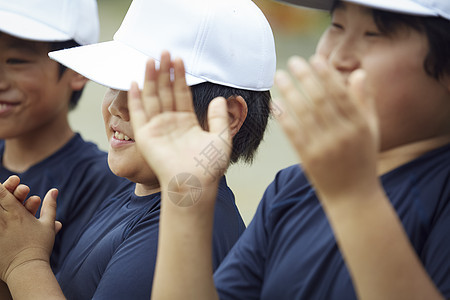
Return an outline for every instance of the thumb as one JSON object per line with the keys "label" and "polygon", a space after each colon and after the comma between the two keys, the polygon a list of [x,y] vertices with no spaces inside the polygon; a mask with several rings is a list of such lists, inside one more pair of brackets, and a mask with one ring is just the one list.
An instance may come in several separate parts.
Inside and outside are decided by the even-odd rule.
{"label": "thumb", "polygon": [[40,216],[40,220],[46,223],[49,223],[54,224],[56,217],[56,210],[57,204],[56,200],[58,195],[58,190],[56,189],[52,189],[47,192],[47,193],[44,198],[42,205],[41,213]]}
{"label": "thumb", "polygon": [[210,132],[218,134],[224,132],[223,138],[229,139],[229,134],[228,130],[224,130],[229,127],[229,120],[227,110],[227,106],[226,99],[222,97],[217,97],[211,101],[208,107],[208,127]]}
{"label": "thumb", "polygon": [[59,221],[55,221],[55,233],[57,234],[62,228],[62,223]]}

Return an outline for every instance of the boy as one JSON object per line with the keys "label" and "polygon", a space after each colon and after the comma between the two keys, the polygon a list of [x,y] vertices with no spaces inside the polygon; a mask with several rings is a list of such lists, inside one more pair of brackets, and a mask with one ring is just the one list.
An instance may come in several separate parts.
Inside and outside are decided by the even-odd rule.
{"label": "boy", "polygon": [[[134,192],[125,192],[106,200],[84,229],[83,233],[56,274],[60,287],[49,273],[46,258],[19,266],[20,274],[2,268],[2,278],[6,280],[14,296],[35,297],[66,297],[72,299],[146,299],[150,298],[157,247],[160,207],[160,185],[153,170],[146,164],[136,147],[127,104],[127,91],[132,81],[138,81],[142,87],[145,63],[150,58],[157,58],[163,73],[168,75],[171,60],[165,48],[187,60],[187,74],[197,113],[193,120],[207,126],[207,107],[213,97],[222,96],[227,98],[227,117],[231,122],[222,128],[224,139],[230,134],[234,139],[227,142],[227,150],[232,152],[233,162],[240,160],[250,161],[262,138],[269,114],[270,90],[275,69],[275,56],[273,36],[267,20],[253,2],[246,0],[199,0],[187,2],[183,0],[134,0],[113,41],[55,52],[50,56],[89,78],[109,87],[102,106],[106,132],[110,141],[108,161],[113,172],[136,183]],[[244,225],[236,207],[232,193],[222,175],[216,178],[218,185],[217,202],[215,206],[212,248],[211,267],[215,269],[244,230]],[[49,212],[45,210],[42,221],[35,221],[25,214],[20,215],[30,224],[37,223],[30,228],[26,225],[3,231],[4,240],[13,240],[18,243],[24,242],[27,249],[38,244],[47,252],[51,242],[46,234],[38,233],[43,226],[49,234],[54,235],[54,223],[44,216]],[[172,201],[189,210],[202,193],[207,193],[190,174],[178,174],[173,183]],[[207,176],[213,177],[217,168],[224,171],[228,165],[223,165],[223,153],[213,144],[208,144],[190,157]],[[39,286],[32,284],[23,286],[30,274],[40,277]],[[189,197],[181,197],[175,192],[179,186],[190,189]],[[14,219],[9,219],[8,214],[2,214],[1,220],[14,227]],[[5,246],[0,251],[4,252],[3,262],[7,261],[11,250]],[[12,212],[5,195],[1,206]],[[14,192],[15,185],[9,180],[4,186]],[[164,162],[172,169],[175,157]],[[22,256],[12,255],[16,258],[11,266],[15,265]],[[170,121],[164,124],[168,128],[174,125]],[[188,149],[194,140],[183,145]],[[25,208],[16,205],[18,213]],[[29,235],[27,229],[37,231]],[[47,238],[36,239],[39,234]],[[183,239],[190,239],[192,235],[186,235]],[[25,241],[13,237],[26,237]]]}
{"label": "boy", "polygon": [[95,43],[100,33],[96,0],[52,0],[32,1],[20,0],[14,1],[0,0],[0,158],[0,183],[4,181],[13,174],[18,174],[22,182],[30,187],[34,194],[43,197],[50,188],[55,187],[59,189],[57,218],[65,225],[56,239],[51,261],[54,271],[58,270],[60,262],[76,240],[81,227],[89,220],[102,200],[116,189],[124,180],[114,175],[108,168],[105,152],[101,151],[92,143],[84,141],[78,133],[74,133],[68,121],[68,112],[76,107],[87,79],[48,58],[48,51]]}
{"label": "boy", "polygon": [[[152,295],[154,299],[347,299],[441,299],[450,297],[449,261],[450,197],[450,66],[450,7],[447,1],[353,1],[328,2],[332,15],[331,25],[324,33],[309,64],[296,56],[290,60],[289,69],[302,86],[301,93],[284,71],[277,74],[276,83],[289,108],[280,117],[281,123],[299,155],[302,169],[297,165],[281,171],[266,191],[254,219],[213,276],[209,260],[211,215],[217,181],[205,176],[188,157],[199,150],[191,145],[188,154],[182,146],[186,141],[195,140],[198,147],[213,142],[220,146],[218,134],[227,123],[224,100],[218,99],[210,104],[210,132],[199,132],[199,127],[186,117],[188,95],[180,93],[183,78],[175,78],[176,97],[166,97],[164,84],[168,76],[159,76],[151,65],[146,90],[141,96],[134,87],[130,92],[130,111],[138,146],[157,175],[162,188],[163,206],[159,239],[158,259]],[[170,181],[180,172],[192,173],[209,193],[205,193],[189,211],[173,204],[168,197],[173,190]],[[179,158],[169,169],[163,164],[170,156]],[[168,119],[180,126],[166,129],[161,122]],[[180,75],[181,61],[174,61],[174,75]],[[190,242],[181,238],[190,233],[196,233]],[[183,194],[188,191],[180,187],[176,192]],[[175,272],[182,262],[185,268]]]}

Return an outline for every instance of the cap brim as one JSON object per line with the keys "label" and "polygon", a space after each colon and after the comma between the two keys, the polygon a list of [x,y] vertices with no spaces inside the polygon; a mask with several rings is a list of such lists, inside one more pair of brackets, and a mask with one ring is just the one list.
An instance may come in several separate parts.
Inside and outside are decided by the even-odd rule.
{"label": "cap brim", "polygon": [[71,36],[66,33],[60,31],[41,23],[34,20],[11,12],[5,11],[0,11],[0,31],[4,32],[10,35],[23,39],[38,41],[61,41],[70,40]]}
{"label": "cap brim", "polygon": [[[349,2],[376,9],[389,11],[398,13],[415,15],[424,16],[438,16],[437,13],[412,1],[408,0],[341,0],[345,2]],[[326,10],[330,10],[334,1],[332,0],[276,0],[280,2],[284,2],[300,6],[317,9]]]}
{"label": "cap brim", "polygon": [[[148,59],[151,58],[155,59],[157,67],[159,66],[159,58],[154,57],[150,57],[118,41],[109,41],[106,42],[56,51],[49,53],[50,58],[55,60],[89,79],[100,84],[111,88],[125,91],[129,89],[132,82],[137,82],[140,88],[143,88],[145,73],[145,66]],[[189,86],[205,82],[206,80],[191,75],[186,72],[186,81]]]}

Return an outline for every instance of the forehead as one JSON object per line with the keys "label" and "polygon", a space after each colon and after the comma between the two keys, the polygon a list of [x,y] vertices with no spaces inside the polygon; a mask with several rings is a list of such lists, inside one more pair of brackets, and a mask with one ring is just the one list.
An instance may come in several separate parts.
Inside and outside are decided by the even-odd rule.
{"label": "forehead", "polygon": [[336,1],[331,10],[331,14],[337,11],[340,12],[346,12],[352,14],[357,13],[362,14],[367,16],[371,16],[373,15],[373,11],[371,8],[357,4],[344,2],[345,1]]}
{"label": "forehead", "polygon": [[50,42],[42,42],[27,40],[15,37],[0,31],[0,44],[4,50],[15,50],[30,54],[37,55],[47,55],[50,49]]}

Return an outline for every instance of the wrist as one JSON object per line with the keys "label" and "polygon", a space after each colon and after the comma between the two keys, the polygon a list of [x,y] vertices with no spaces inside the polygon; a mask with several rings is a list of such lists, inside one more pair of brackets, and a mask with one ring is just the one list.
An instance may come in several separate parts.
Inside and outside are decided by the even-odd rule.
{"label": "wrist", "polygon": [[15,257],[10,263],[4,274],[4,280],[8,285],[11,284],[11,281],[17,278],[23,278],[23,275],[30,273],[30,271],[49,268],[50,270],[49,256],[48,252],[42,248],[28,248],[18,253]]}
{"label": "wrist", "polygon": [[16,264],[9,274],[6,282],[13,298],[14,299],[31,299],[35,300],[46,299],[65,299],[65,298],[53,273],[49,263],[48,259],[35,258],[35,259],[23,261],[19,264]]}
{"label": "wrist", "polygon": [[182,173],[172,177],[170,180],[161,181],[161,194],[166,207],[177,210],[182,213],[191,214],[197,212],[202,212],[206,209],[209,209],[214,206],[216,196],[220,177],[218,178],[210,179],[200,178],[193,174],[189,173]]}

